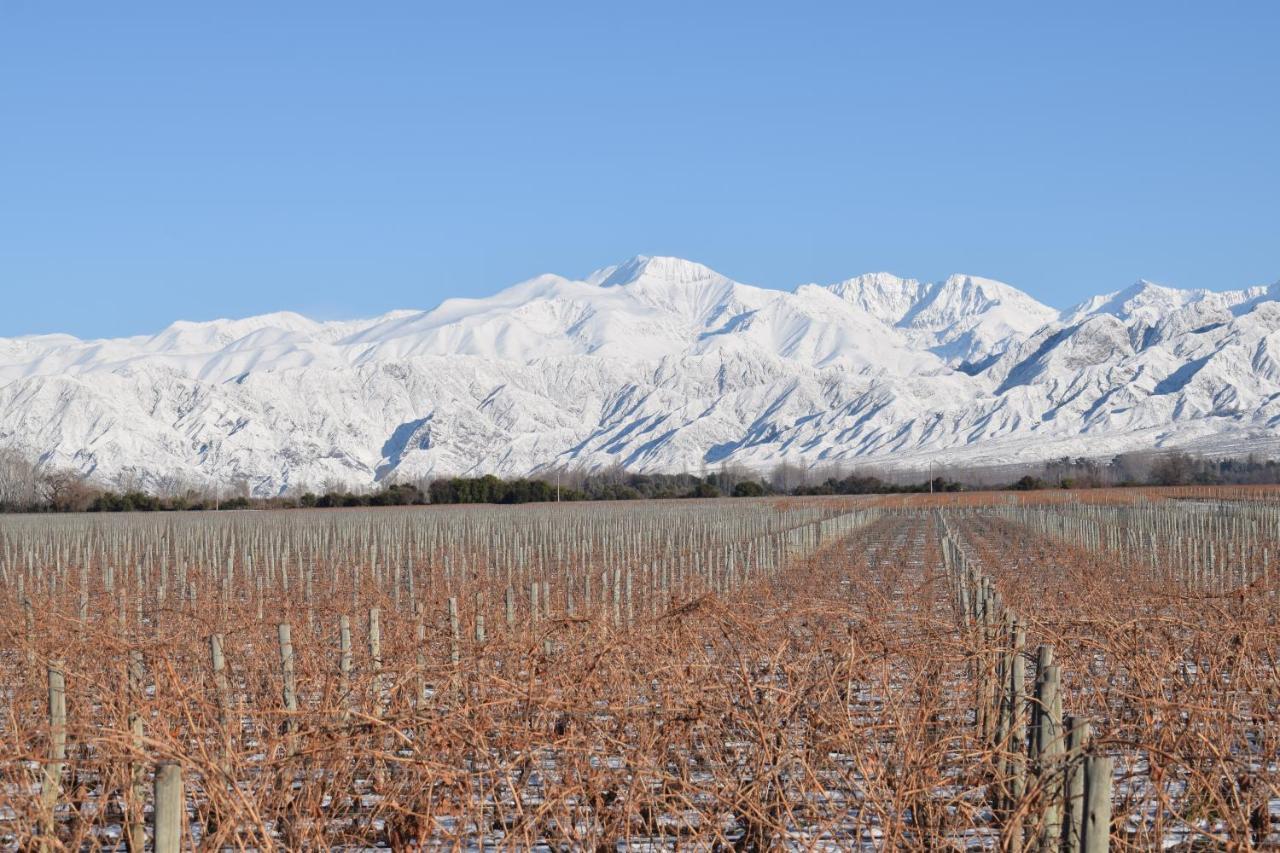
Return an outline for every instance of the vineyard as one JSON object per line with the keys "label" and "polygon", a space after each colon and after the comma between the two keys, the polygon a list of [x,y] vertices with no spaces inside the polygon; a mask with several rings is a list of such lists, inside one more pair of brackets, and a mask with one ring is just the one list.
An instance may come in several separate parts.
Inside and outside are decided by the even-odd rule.
{"label": "vineyard", "polygon": [[0,517],[0,850],[407,849],[677,850],[878,849],[1042,851],[1280,849],[1280,492],[1260,489],[1185,489],[420,508]]}

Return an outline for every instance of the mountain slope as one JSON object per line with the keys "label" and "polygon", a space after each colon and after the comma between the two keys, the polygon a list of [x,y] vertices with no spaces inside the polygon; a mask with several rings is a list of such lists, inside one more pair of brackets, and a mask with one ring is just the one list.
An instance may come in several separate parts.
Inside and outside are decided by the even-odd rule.
{"label": "mountain slope", "polygon": [[576,280],[543,274],[485,299],[452,299],[429,311],[399,311],[367,320],[323,323],[290,313],[171,326],[155,335],[88,342],[60,334],[0,340],[0,443],[109,483],[248,483],[257,494],[461,473],[525,474],[556,465],[597,467],[618,463],[640,470],[694,470],[727,463],[763,468],[785,461],[803,465],[881,461],[920,466],[937,461],[995,462],[1178,446],[1239,450],[1280,444],[1280,286],[1221,293],[1173,290],[1144,282],[1060,312],[1003,283],[966,275],[929,283],[879,273],[784,293],[741,284],[689,260],[639,257]]}

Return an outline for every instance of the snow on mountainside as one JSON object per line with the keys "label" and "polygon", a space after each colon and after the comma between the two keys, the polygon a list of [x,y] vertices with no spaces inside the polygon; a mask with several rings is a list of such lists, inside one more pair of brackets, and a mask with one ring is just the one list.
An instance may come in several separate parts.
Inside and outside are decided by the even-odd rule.
{"label": "snow on mountainside", "polygon": [[921,466],[929,462],[992,463],[1162,447],[1274,451],[1280,442],[1280,286],[1220,293],[1175,290],[1144,282],[1060,312],[1001,282],[965,275],[930,283],[880,273],[783,292],[739,284],[700,264],[673,258],[638,257],[577,280],[543,274],[484,299],[449,299],[431,311],[399,311],[367,320],[324,323],[286,312],[238,320],[178,322],[154,335],[88,342],[61,334],[0,340],[0,444],[107,482],[248,483],[257,494],[460,473],[526,474],[551,466],[623,466],[652,471],[696,470],[729,462],[760,469],[785,461],[803,465],[874,462]]}

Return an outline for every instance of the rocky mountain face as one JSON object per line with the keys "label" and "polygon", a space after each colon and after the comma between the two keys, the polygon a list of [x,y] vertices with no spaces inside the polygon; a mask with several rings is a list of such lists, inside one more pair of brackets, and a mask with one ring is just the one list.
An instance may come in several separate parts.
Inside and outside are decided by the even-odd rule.
{"label": "rocky mountain face", "polygon": [[55,467],[75,469],[105,484],[247,484],[256,495],[457,474],[523,475],[554,467],[624,466],[641,471],[698,471],[728,463],[762,471],[784,461],[802,466],[878,464],[922,468],[928,463],[991,464],[1157,448],[1182,448],[1224,453],[1280,450],[1280,285],[1228,292],[1175,290],[1144,282],[1060,312],[1003,283],[966,275],[930,283],[880,273],[783,292],[740,284],[696,263],[673,258],[639,257],[576,280],[543,274],[484,299],[450,299],[430,311],[398,311],[368,320],[320,323],[290,312],[201,323],[178,322],[154,335],[91,342],[61,335],[0,339],[0,441]]}

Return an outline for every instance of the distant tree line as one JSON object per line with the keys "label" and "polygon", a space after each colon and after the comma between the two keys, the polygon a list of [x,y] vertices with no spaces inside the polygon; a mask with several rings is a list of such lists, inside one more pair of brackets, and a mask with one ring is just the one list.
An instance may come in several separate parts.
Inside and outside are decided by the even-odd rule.
{"label": "distant tree line", "polygon": [[481,477],[438,479],[432,482],[429,487],[430,502],[437,504],[478,503],[514,504],[560,500],[586,500],[587,496],[575,489],[563,489],[558,492],[555,484],[542,480],[521,478],[506,480],[491,475]]}
{"label": "distant tree line", "polygon": [[1012,488],[1026,490],[1049,488],[1090,488],[1140,486],[1221,485],[1256,485],[1280,483],[1280,460],[1251,455],[1243,457],[1209,458],[1182,452],[1164,453],[1130,453],[1118,455],[1109,461],[1064,457],[1050,461],[1013,482]]}
{"label": "distant tree line", "polygon": [[850,495],[935,492],[937,493],[962,491],[966,488],[959,482],[941,477],[936,477],[917,483],[898,483],[886,481],[875,476],[851,474],[841,478],[832,477],[819,484],[795,487],[791,493],[798,495]]}
{"label": "distant tree line", "polygon": [[12,451],[0,450],[0,512],[129,512],[405,506],[429,504],[518,504],[538,502],[882,494],[1008,489],[1021,490],[1146,486],[1259,484],[1280,484],[1280,460],[1252,456],[1213,459],[1181,452],[1122,454],[1108,461],[1065,457],[1015,470],[948,469],[945,474],[919,479],[867,468],[856,472],[779,465],[766,475],[732,467],[699,474],[642,474],[617,467],[589,472],[577,470],[552,471],[536,477],[506,479],[495,476],[441,478],[417,483],[391,483],[368,491],[353,491],[335,484],[321,491],[310,491],[265,498],[251,496],[247,483],[241,483],[230,495],[161,481],[161,489],[149,490],[132,483],[116,489],[98,487],[80,476],[64,471],[46,471]]}

